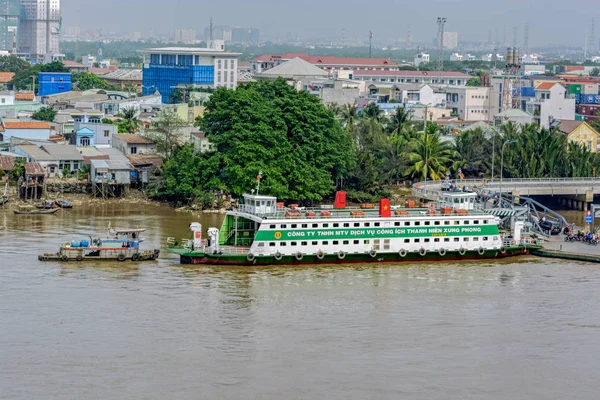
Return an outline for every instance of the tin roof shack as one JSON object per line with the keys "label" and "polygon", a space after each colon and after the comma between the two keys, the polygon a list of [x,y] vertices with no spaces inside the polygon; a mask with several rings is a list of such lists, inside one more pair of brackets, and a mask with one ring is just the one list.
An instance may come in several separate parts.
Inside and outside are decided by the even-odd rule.
{"label": "tin roof shack", "polygon": [[0,180],[3,182],[7,181],[9,177],[9,174],[14,170],[15,166],[15,162],[16,158],[11,156],[8,156],[0,155]]}
{"label": "tin roof shack", "polygon": [[92,187],[92,194],[97,197],[107,198],[112,197],[122,197],[127,195],[131,184],[131,177],[132,167],[129,162],[119,159],[114,160],[110,159],[107,160],[93,159],[90,162],[90,179]]}
{"label": "tin roof shack", "polygon": [[139,188],[146,184],[156,175],[155,172],[160,169],[163,163],[162,157],[158,155],[129,155],[127,157],[131,164],[134,170],[131,173],[132,185]]}
{"label": "tin roof shack", "polygon": [[156,143],[151,139],[140,135],[132,134],[115,134],[113,137],[112,147],[116,148],[126,155],[147,154],[156,153]]}
{"label": "tin roof shack", "polygon": [[45,174],[44,170],[40,164],[36,162],[27,162],[24,166],[23,176],[19,180],[19,198],[22,200],[36,200],[42,198],[44,194],[44,184]]}
{"label": "tin roof shack", "polygon": [[15,153],[25,156],[29,162],[35,162],[39,164],[44,172],[46,177],[51,177],[62,176],[62,172],[67,169],[71,174],[82,167],[84,159],[75,146],[55,144],[43,145],[41,147],[31,144],[19,144],[14,149]]}

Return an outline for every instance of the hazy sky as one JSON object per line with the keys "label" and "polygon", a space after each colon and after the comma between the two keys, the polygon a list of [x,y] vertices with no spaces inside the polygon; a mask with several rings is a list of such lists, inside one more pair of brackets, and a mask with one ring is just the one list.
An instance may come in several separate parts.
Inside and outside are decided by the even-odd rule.
{"label": "hazy sky", "polygon": [[[579,0],[575,3],[563,0],[432,0],[422,1],[392,0],[374,1],[352,0],[104,0],[61,0],[64,26],[79,26],[83,29],[128,32],[132,31],[168,33],[176,29],[196,29],[200,35],[212,15],[215,25],[250,26],[259,28],[263,34],[285,36],[288,32],[303,37],[328,36],[342,36],[342,30],[346,30],[346,35],[367,37],[369,28],[373,30],[375,37],[381,39],[406,38],[408,24],[412,26],[413,40],[430,42],[437,34],[436,17],[443,16],[448,18],[445,30],[459,32],[459,40],[486,41],[491,28],[493,41],[497,32],[502,45],[505,26],[507,46],[513,43],[513,27],[518,26],[518,44],[523,45],[523,25],[529,21],[530,31],[530,46],[541,45],[549,43],[583,45],[586,28],[591,25],[591,18],[600,13],[597,0]],[[596,29],[596,39],[600,38],[600,17]]]}

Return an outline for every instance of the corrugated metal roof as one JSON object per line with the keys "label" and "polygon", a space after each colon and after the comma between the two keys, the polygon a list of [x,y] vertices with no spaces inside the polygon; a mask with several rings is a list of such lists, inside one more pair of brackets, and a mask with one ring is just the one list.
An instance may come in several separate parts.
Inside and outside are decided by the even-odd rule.
{"label": "corrugated metal roof", "polygon": [[4,171],[12,171],[14,168],[15,162],[15,158],[10,156],[0,156],[0,169]]}
{"label": "corrugated metal roof", "polygon": [[99,159],[94,159],[90,161],[90,164],[94,166],[95,169],[108,169],[108,166],[107,161],[109,160]]}
{"label": "corrugated metal roof", "polygon": [[43,149],[55,159],[60,160],[68,160],[83,161],[84,159],[83,157],[77,149],[76,146],[70,145],[61,145],[51,145],[43,146]]}
{"label": "corrugated metal roof", "polygon": [[53,157],[48,153],[35,145],[29,144],[24,144],[16,146],[31,159],[38,161],[56,161],[56,158]]}
{"label": "corrugated metal roof", "polygon": [[24,167],[26,175],[42,176],[45,175],[44,171],[42,167],[39,163],[35,162],[29,162],[24,165]]}
{"label": "corrugated metal roof", "polygon": [[126,143],[131,144],[153,144],[156,143],[152,140],[146,137],[140,135],[132,134],[114,134],[113,137],[121,140]]}

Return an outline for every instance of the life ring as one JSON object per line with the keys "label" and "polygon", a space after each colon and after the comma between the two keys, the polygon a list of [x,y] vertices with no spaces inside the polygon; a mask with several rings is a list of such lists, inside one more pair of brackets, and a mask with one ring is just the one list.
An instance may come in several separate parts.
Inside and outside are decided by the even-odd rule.
{"label": "life ring", "polygon": [[76,262],[77,261],[79,262],[83,260],[83,257],[80,255],[79,254],[76,258]]}
{"label": "life ring", "polygon": [[441,257],[445,256],[446,252],[447,251],[443,248],[440,248],[438,252],[440,256],[443,256]]}
{"label": "life ring", "polygon": [[295,255],[296,260],[300,261],[302,260],[304,256],[301,252],[297,252]]}
{"label": "life ring", "polygon": [[246,259],[247,257],[247,260],[251,262],[255,260],[255,255],[251,253],[248,253]]}
{"label": "life ring", "polygon": [[69,258],[65,253],[61,258],[63,262],[65,262],[69,261]]}
{"label": "life ring", "polygon": [[139,253],[134,253],[132,256],[132,261],[136,262],[140,260],[141,257]]}
{"label": "life ring", "polygon": [[121,262],[125,260],[126,258],[124,254],[122,253],[117,256],[117,261]]}
{"label": "life ring", "polygon": [[506,253],[506,249],[503,245],[500,249],[500,251],[503,255],[504,254]]}
{"label": "life ring", "polygon": [[399,252],[399,256],[402,258],[406,257],[407,253],[407,251],[403,249],[402,248]]}
{"label": "life ring", "polygon": [[337,255],[338,257],[338,259],[342,260],[344,259],[346,255],[343,251],[339,251]]}
{"label": "life ring", "polygon": [[275,260],[277,260],[278,261],[282,259],[282,255],[279,251],[277,252],[276,252],[274,256]]}
{"label": "life ring", "polygon": [[319,250],[316,254],[316,257],[320,260],[322,260],[323,259],[325,255],[323,251]]}
{"label": "life ring", "polygon": [[477,251],[478,251],[478,253],[480,256],[484,254],[485,253],[485,249],[481,247],[479,247]]}
{"label": "life ring", "polygon": [[422,247],[422,248],[419,249],[419,255],[424,256],[426,255],[426,249]]}
{"label": "life ring", "polygon": [[461,247],[458,251],[458,252],[461,256],[465,255],[466,251],[465,249]]}
{"label": "life ring", "polygon": [[369,253],[369,256],[373,258],[375,258],[377,256],[377,252],[375,250],[371,250]]}

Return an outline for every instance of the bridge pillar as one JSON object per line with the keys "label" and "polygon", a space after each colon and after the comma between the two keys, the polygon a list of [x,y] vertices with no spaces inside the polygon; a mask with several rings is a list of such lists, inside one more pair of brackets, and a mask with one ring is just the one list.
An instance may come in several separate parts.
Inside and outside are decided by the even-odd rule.
{"label": "bridge pillar", "polygon": [[585,201],[588,203],[593,203],[594,201],[594,194],[593,190],[587,190],[585,196]]}

